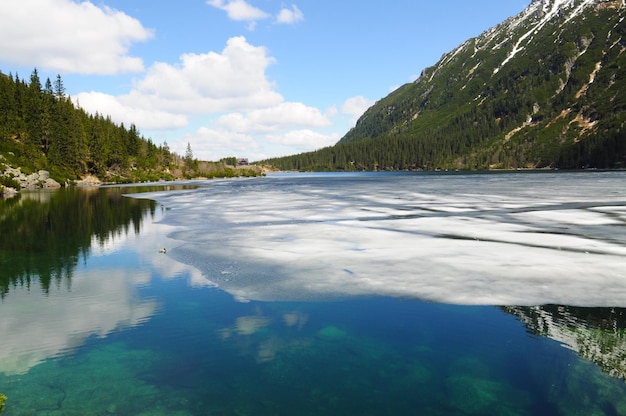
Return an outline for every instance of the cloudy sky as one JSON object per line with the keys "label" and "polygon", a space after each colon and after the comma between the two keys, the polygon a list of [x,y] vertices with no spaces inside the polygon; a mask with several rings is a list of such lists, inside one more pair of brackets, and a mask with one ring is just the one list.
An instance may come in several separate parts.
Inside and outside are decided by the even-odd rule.
{"label": "cloudy sky", "polygon": [[299,153],[335,144],[350,129],[365,109],[400,85],[414,80],[424,68],[435,64],[443,53],[520,11],[529,4],[529,0],[422,1],[410,0],[365,1],[292,0],[181,0],[176,2],[159,0],[0,0],[0,71],[28,78],[35,67],[43,81],[60,73],[68,93],[84,110],[110,115],[117,123],[135,124],[142,135],[160,145],[166,140],[171,149],[183,155],[189,142],[196,158],[210,161],[233,155],[253,160]]}

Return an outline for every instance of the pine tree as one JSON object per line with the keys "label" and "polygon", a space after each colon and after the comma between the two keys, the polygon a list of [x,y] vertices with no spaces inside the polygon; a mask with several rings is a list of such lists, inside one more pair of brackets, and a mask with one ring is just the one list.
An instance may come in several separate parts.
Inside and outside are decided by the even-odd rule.
{"label": "pine tree", "polygon": [[53,89],[51,81],[49,77],[46,80],[46,81],[44,89],[44,93],[48,95],[53,96]]}
{"label": "pine tree", "polygon": [[184,158],[186,166],[189,168],[191,168],[193,164],[193,153],[189,142],[188,142],[185,154],[185,158]]}
{"label": "pine tree", "polygon": [[23,98],[23,111],[25,118],[27,129],[26,143],[31,146],[35,147],[39,145],[41,141],[43,104],[42,101],[42,88],[36,67],[31,74],[29,85]]}
{"label": "pine tree", "polygon": [[171,155],[169,146],[167,142],[168,141],[164,141],[162,146],[161,149],[160,162],[162,166],[167,167],[168,167],[171,161]]}
{"label": "pine tree", "polygon": [[55,79],[54,86],[54,93],[55,97],[57,100],[61,100],[65,95],[66,88],[65,90],[65,88],[60,74],[57,74],[56,81]]}

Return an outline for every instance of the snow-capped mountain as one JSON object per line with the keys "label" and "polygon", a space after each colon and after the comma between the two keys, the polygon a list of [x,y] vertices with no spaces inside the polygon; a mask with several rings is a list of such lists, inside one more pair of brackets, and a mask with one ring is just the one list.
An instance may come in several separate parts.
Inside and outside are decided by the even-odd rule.
{"label": "snow-capped mountain", "polygon": [[[434,168],[494,168],[547,167],[578,168],[587,166],[602,167],[626,167],[626,21],[626,0],[533,0],[525,10],[443,55],[439,62],[425,70],[415,82],[404,85],[372,106],[338,144],[335,151],[348,152],[347,159],[358,160],[362,169],[383,168],[389,169]],[[403,150],[403,157],[381,157],[381,150],[372,158],[357,145],[364,140],[370,142],[369,148],[380,147],[385,142]]]}

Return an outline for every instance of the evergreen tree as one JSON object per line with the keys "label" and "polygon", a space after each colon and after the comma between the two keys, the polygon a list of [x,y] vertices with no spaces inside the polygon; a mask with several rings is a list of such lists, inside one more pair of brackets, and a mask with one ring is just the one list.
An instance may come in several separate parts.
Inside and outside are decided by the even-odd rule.
{"label": "evergreen tree", "polygon": [[30,82],[23,99],[22,105],[27,129],[26,143],[30,146],[37,147],[41,141],[41,133],[43,128],[42,123],[43,104],[42,95],[42,88],[36,67],[30,77]]}
{"label": "evergreen tree", "polygon": [[[186,160],[171,152],[166,141],[162,147],[157,147],[151,140],[143,138],[134,124],[127,129],[123,123],[116,125],[109,116],[105,117],[99,114],[89,115],[82,108],[77,108],[67,95],[60,74],[53,83],[48,77],[42,89],[38,71],[34,68],[28,83],[18,76],[0,74],[0,153],[3,163],[22,168],[23,172],[45,169],[50,171],[52,177],[61,183],[77,179],[88,172],[106,180],[125,181],[172,179],[173,175],[167,170],[172,162],[179,166],[185,164],[196,171],[198,163],[193,158],[190,143],[187,150]],[[180,169],[173,169],[175,173],[180,174]],[[215,171],[201,173],[210,173],[215,177]],[[232,171],[221,173],[232,175]]]}
{"label": "evergreen tree", "polygon": [[171,161],[171,157],[169,145],[168,145],[167,141],[164,141],[162,146],[160,150],[161,150],[160,155],[160,162],[162,166],[167,167],[168,167]]}
{"label": "evergreen tree", "polygon": [[53,89],[51,81],[49,77],[46,80],[45,86],[44,88],[44,92],[46,95],[53,96]]}
{"label": "evergreen tree", "polygon": [[193,157],[193,153],[189,142],[188,142],[185,154],[184,160],[187,167],[190,168],[193,166],[193,162],[194,158]]}
{"label": "evergreen tree", "polygon": [[66,88],[65,90],[65,88],[60,74],[57,74],[56,81],[55,79],[54,86],[54,93],[55,97],[57,100],[61,100],[65,95]]}

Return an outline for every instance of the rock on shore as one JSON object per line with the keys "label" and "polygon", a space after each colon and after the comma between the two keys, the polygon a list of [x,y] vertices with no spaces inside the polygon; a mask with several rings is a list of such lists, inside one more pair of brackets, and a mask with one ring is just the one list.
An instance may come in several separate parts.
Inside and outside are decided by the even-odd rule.
{"label": "rock on shore", "polygon": [[[0,175],[9,177],[16,181],[20,184],[21,189],[49,189],[60,188],[61,186],[58,182],[51,178],[49,172],[44,170],[38,170],[40,171],[28,175],[22,172],[20,168],[13,168],[9,166],[2,172],[0,172]],[[4,187],[4,194],[10,194],[15,192],[14,188]]]}
{"label": "rock on shore", "polygon": [[102,183],[100,179],[96,177],[91,175],[88,175],[83,177],[79,180],[75,182],[76,185],[80,187],[96,187],[102,185]]}

